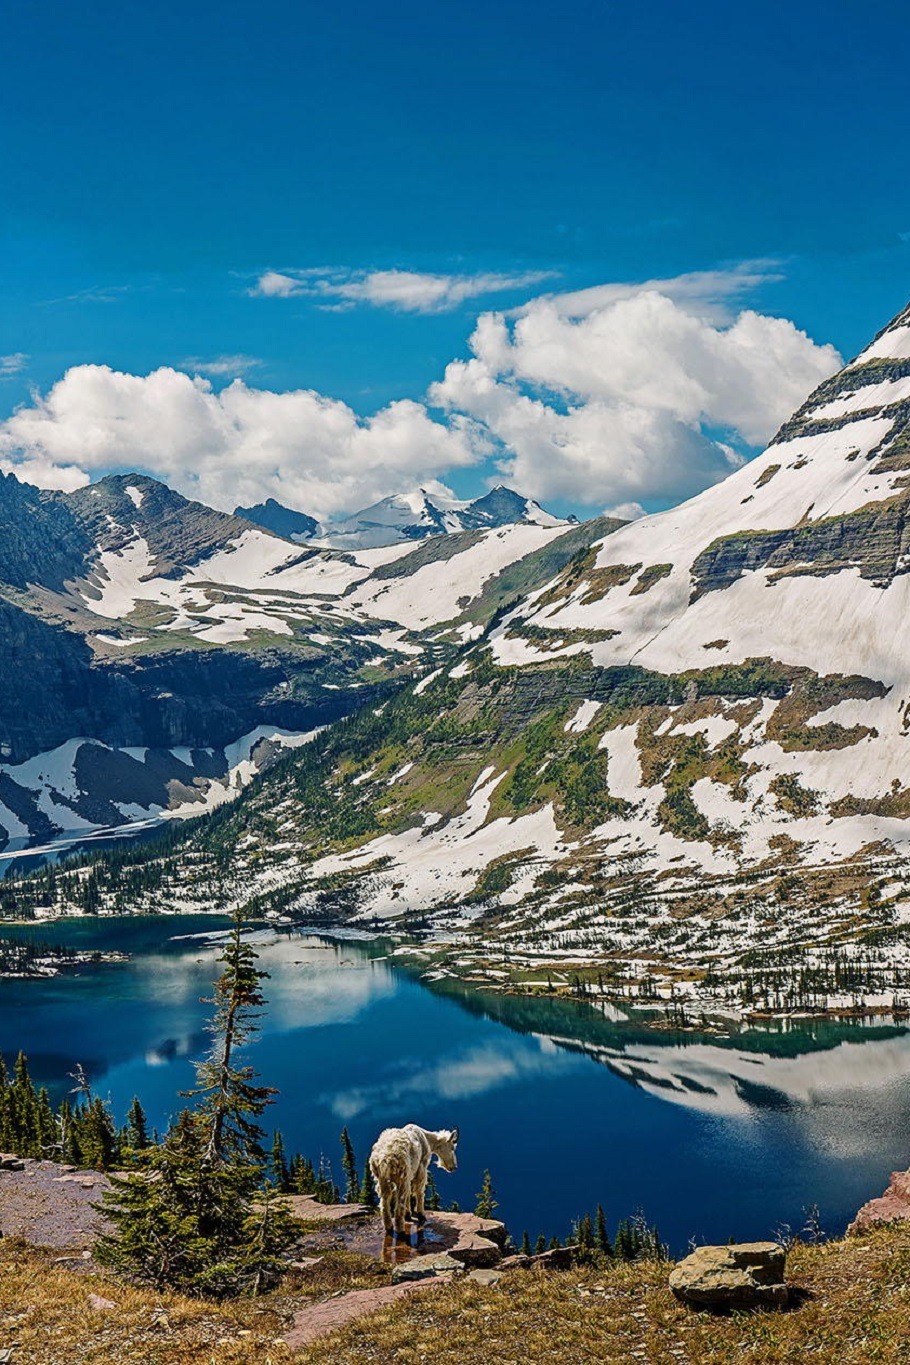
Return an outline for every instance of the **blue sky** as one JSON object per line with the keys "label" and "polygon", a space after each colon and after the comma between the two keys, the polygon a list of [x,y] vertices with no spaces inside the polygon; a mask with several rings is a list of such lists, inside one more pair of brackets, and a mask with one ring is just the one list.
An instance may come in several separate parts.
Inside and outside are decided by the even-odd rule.
{"label": "blue sky", "polygon": [[[711,285],[681,306],[723,330],[743,306],[783,319],[844,355],[855,353],[910,295],[910,216],[906,76],[910,44],[905,5],[848,3],[718,4],[522,3],[227,3],[80,6],[11,0],[2,20],[0,202],[0,419],[45,394],[74,367],[100,364],[137,377],[162,367],[206,372],[216,391],[240,372],[252,389],[315,391],[367,418],[402,399],[420,403],[451,362],[469,358],[469,338],[481,313],[518,306],[541,294],[749,267],[750,287]],[[694,462],[693,479],[600,478],[587,446],[564,481],[542,475],[542,451],[511,461],[515,420],[495,422],[462,392],[435,421],[470,423],[473,455],[438,449],[426,473],[465,494],[503,473],[524,475],[548,501],[592,511],[614,499],[658,506],[719,475],[707,454],[677,440],[673,460]],[[376,431],[369,449],[323,447],[327,495],[312,460],[305,479],[278,478],[273,490],[338,512],[355,497],[360,460],[369,494],[418,478],[417,457],[378,460]],[[61,465],[61,442],[74,441],[74,463],[95,476],[118,461],[104,452],[86,458],[82,442],[96,401],[73,381],[54,416],[55,439],[13,427],[0,453],[32,473]],[[248,450],[206,448],[209,473],[199,480],[194,445],[180,437],[166,462],[149,453],[147,467],[214,500],[270,489],[264,461],[257,477],[214,479],[214,464],[249,466]],[[368,287],[374,273],[395,270],[468,281],[492,275],[525,282],[420,309],[397,306]],[[673,420],[746,455],[760,426],[721,396],[696,417],[680,409]],[[539,371],[520,378],[523,396],[556,412],[605,399],[590,387],[576,390]],[[257,294],[257,282],[270,270],[295,282],[283,296]],[[805,376],[822,375],[826,357],[804,349]],[[138,458],[152,438],[145,428],[125,445]],[[284,470],[295,460],[290,437],[281,436]],[[767,427],[790,392],[768,403]],[[271,419],[258,443],[275,438]]]}

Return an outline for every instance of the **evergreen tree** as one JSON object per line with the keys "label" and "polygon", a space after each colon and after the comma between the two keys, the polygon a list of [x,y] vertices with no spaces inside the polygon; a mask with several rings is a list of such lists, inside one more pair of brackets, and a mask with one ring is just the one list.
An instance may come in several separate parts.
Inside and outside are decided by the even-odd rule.
{"label": "evergreen tree", "polygon": [[[357,1201],[372,1208],[376,1206],[378,1202],[375,1188],[368,1161],[364,1165]],[[435,1207],[439,1208],[437,1195],[437,1203]]]}
{"label": "evergreen tree", "polygon": [[342,1151],[342,1168],[345,1178],[345,1201],[349,1203],[357,1202],[358,1189],[359,1185],[357,1171],[356,1159],[353,1147],[346,1125],[341,1131],[340,1140]]}
{"label": "evergreen tree", "polygon": [[546,1234],[540,1233],[536,1240],[534,1248],[534,1253],[539,1255],[544,1253],[547,1248]]}
{"label": "evergreen tree", "polygon": [[127,1114],[127,1121],[125,1134],[126,1144],[132,1151],[141,1151],[149,1146],[149,1141],[146,1116],[142,1105],[138,1097],[134,1097]]}
{"label": "evergreen tree", "polygon": [[276,1130],[273,1137],[273,1141],[269,1161],[269,1175],[275,1189],[281,1193],[288,1193],[291,1189],[291,1183],[290,1172],[284,1150],[283,1138],[280,1130]]}
{"label": "evergreen tree", "polygon": [[438,1211],[441,1207],[441,1202],[439,1192],[434,1179],[431,1169],[428,1169],[426,1190],[425,1197],[425,1207],[431,1211]]}
{"label": "evergreen tree", "polygon": [[526,1229],[523,1234],[520,1246],[521,1254],[528,1256],[532,1255],[532,1251],[529,1233]]}
{"label": "evergreen tree", "polygon": [[612,1246],[607,1228],[605,1213],[602,1205],[598,1204],[596,1209],[594,1233],[596,1246],[599,1251],[608,1257],[612,1257]]}
{"label": "evergreen tree", "polygon": [[222,971],[215,985],[209,1054],[197,1066],[197,1086],[188,1095],[197,1105],[180,1114],[160,1144],[137,1153],[138,1169],[124,1176],[112,1178],[112,1190],[103,1196],[103,1207],[112,1228],[96,1245],[97,1260],[136,1281],[216,1298],[260,1290],[281,1270],[282,1256],[297,1235],[286,1206],[263,1187],[265,1164],[259,1118],[275,1092],[258,1084],[252,1067],[238,1064],[237,1051],[254,1039],[264,1003],[254,949],[243,938],[239,917],[220,960]]}
{"label": "evergreen tree", "polygon": [[488,1219],[493,1218],[494,1210],[499,1206],[495,1198],[490,1171],[485,1169],[483,1177],[481,1189],[478,1193],[474,1211],[477,1216]]}

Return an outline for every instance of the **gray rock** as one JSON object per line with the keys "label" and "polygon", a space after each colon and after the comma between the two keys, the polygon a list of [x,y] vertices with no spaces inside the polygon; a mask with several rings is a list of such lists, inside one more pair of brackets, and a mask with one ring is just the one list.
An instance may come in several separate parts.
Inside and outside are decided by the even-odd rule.
{"label": "gray rock", "polygon": [[700,1247],[676,1266],[669,1277],[669,1285],[676,1297],[690,1306],[718,1311],[755,1308],[779,1308],[787,1304],[788,1292],[784,1279],[786,1251],[772,1241],[751,1243]]}
{"label": "gray rock", "polygon": [[469,1271],[467,1277],[471,1280],[485,1286],[492,1286],[498,1283],[502,1276],[499,1270],[483,1268],[476,1268]]}
{"label": "gray rock", "polygon": [[419,1256],[395,1266],[392,1275],[393,1284],[429,1278],[442,1275],[463,1275],[465,1271],[464,1264],[446,1253]]}

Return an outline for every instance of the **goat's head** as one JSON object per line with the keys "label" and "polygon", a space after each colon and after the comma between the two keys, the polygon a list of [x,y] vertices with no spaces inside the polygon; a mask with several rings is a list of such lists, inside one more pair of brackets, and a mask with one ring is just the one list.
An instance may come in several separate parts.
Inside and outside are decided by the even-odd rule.
{"label": "goat's head", "polygon": [[442,1168],[449,1172],[455,1171],[457,1167],[456,1147],[459,1136],[458,1128],[450,1130],[442,1130],[436,1133],[435,1153]]}

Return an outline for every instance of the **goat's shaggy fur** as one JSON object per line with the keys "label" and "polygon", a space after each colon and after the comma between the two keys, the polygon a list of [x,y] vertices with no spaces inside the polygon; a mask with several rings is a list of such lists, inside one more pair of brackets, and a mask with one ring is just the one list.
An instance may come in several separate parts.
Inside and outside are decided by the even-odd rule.
{"label": "goat's shaggy fur", "polygon": [[419,1225],[425,1221],[425,1195],[429,1165],[434,1154],[443,1169],[452,1172],[458,1167],[455,1149],[458,1139],[458,1130],[426,1130],[413,1123],[401,1128],[390,1128],[383,1131],[372,1148],[369,1163],[379,1196],[381,1213],[387,1234],[394,1232],[399,1236],[407,1236],[406,1224],[412,1216]]}

